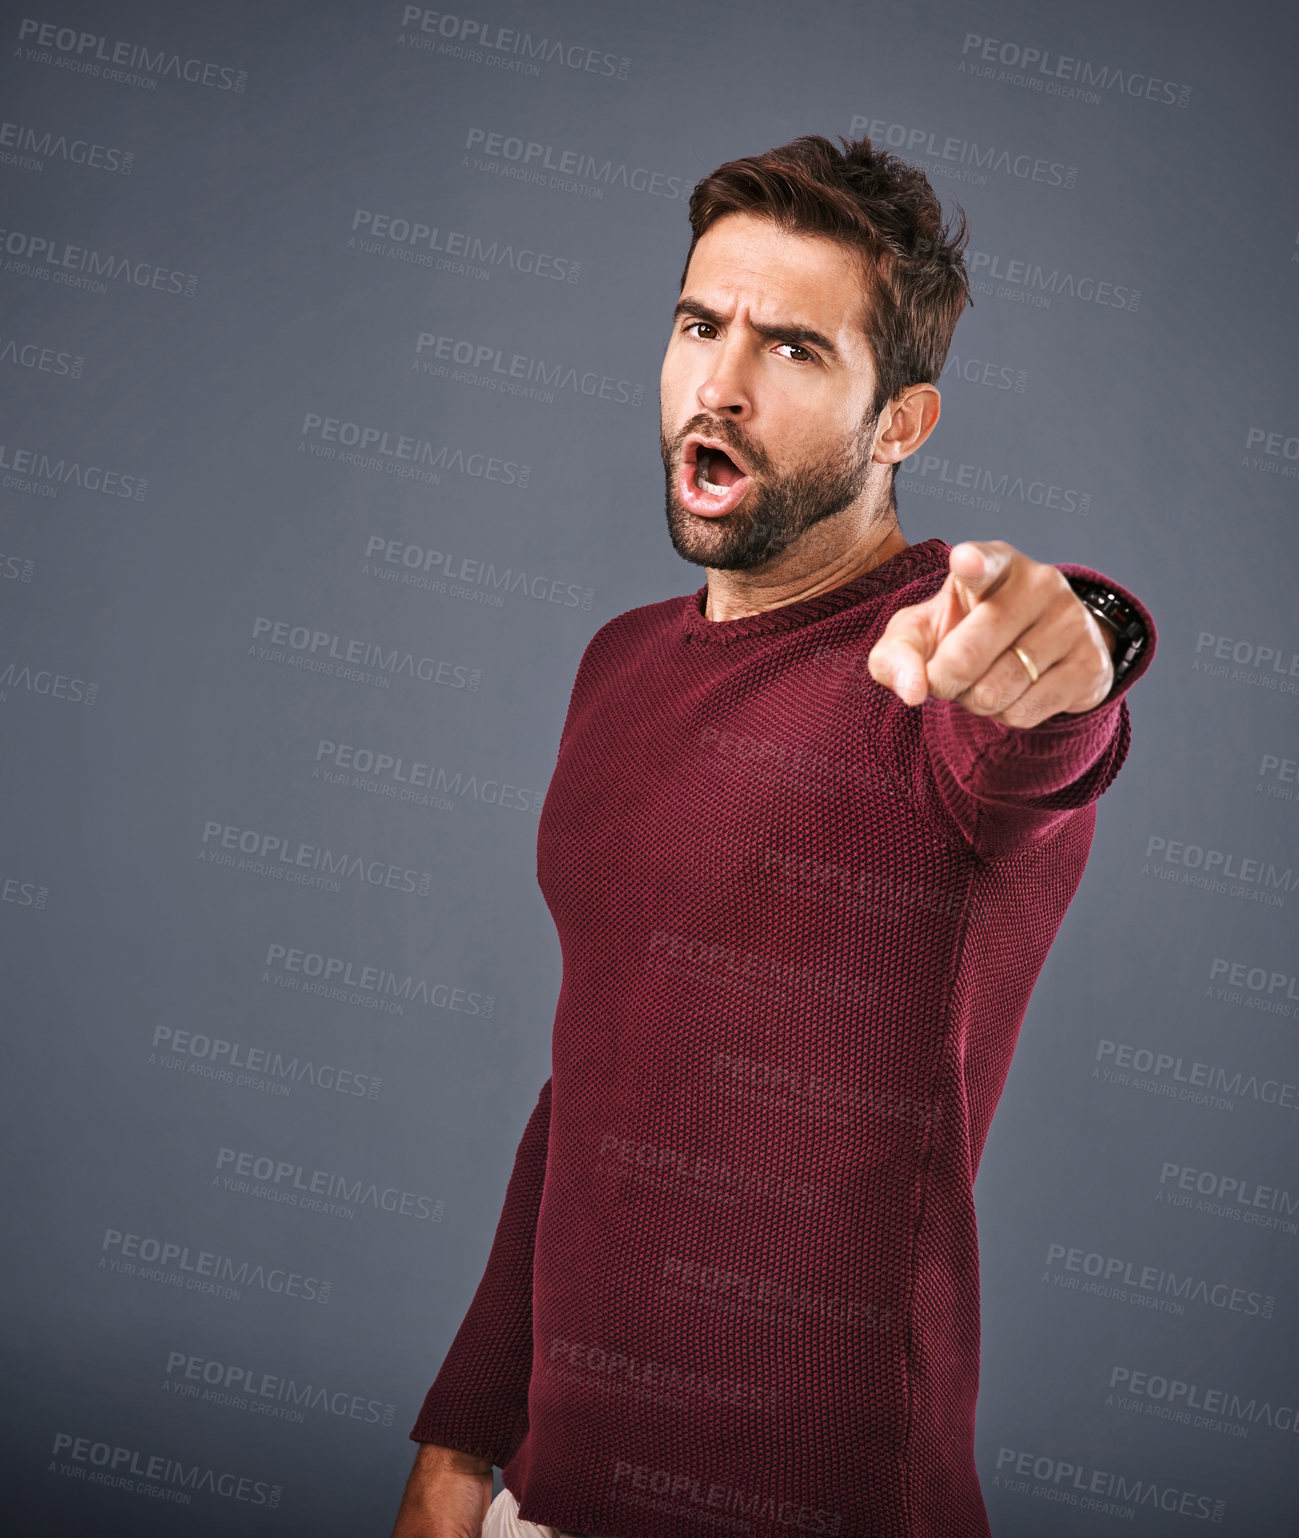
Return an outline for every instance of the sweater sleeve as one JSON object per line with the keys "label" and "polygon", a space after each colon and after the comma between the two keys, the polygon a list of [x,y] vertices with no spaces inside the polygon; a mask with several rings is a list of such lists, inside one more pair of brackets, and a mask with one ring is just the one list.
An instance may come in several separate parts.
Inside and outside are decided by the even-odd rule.
{"label": "sweater sleeve", "polygon": [[412,1440],[454,1448],[504,1467],[522,1441],[527,1429],[527,1399],[532,1357],[532,1293],[534,1240],[546,1169],[552,1080],[546,1079],[519,1144],[485,1271],[410,1434]]}
{"label": "sweater sleeve", "polygon": [[986,859],[1006,855],[1050,834],[1062,819],[1096,799],[1110,786],[1126,758],[1132,733],[1126,693],[1151,664],[1156,646],[1155,625],[1146,607],[1123,587],[1090,568],[1061,562],[1058,567],[1067,577],[1082,577],[1105,585],[1134,606],[1146,626],[1147,640],[1134,665],[1103,701],[1085,712],[1054,714],[1032,728],[1018,729],[968,711],[954,701],[928,697],[921,706],[923,741],[940,799],[973,849]]}

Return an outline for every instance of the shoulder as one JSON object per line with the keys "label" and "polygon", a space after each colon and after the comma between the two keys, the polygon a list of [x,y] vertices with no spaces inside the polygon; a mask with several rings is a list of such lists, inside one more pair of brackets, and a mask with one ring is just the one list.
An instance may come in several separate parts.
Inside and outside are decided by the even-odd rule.
{"label": "shoulder", "polygon": [[635,646],[649,640],[680,624],[689,605],[697,601],[697,593],[669,598],[634,607],[615,615],[603,623],[587,643],[586,653],[596,653],[608,650]]}
{"label": "shoulder", "polygon": [[688,606],[697,600],[697,594],[688,594],[637,606],[613,616],[604,622],[589,639],[582,653],[577,670],[577,678],[585,681],[603,666],[613,665],[648,646],[652,646],[681,625]]}

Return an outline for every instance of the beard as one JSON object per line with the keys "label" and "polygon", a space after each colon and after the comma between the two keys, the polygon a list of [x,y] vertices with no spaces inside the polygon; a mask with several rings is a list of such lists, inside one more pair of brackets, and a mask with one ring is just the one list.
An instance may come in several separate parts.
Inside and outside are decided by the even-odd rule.
{"label": "beard", "polygon": [[[774,467],[770,457],[733,422],[700,414],[692,417],[671,441],[660,424],[661,452],[666,476],[666,513],[670,537],[677,554],[691,563],[719,570],[739,571],[757,568],[777,558],[815,525],[843,511],[859,497],[868,482],[872,461],[870,441],[877,415],[869,415],[855,436],[844,441],[836,454],[780,474]],[[692,514],[681,503],[676,484],[676,464],[685,438],[695,431],[735,449],[750,473],[751,485],[739,507],[714,519]]]}

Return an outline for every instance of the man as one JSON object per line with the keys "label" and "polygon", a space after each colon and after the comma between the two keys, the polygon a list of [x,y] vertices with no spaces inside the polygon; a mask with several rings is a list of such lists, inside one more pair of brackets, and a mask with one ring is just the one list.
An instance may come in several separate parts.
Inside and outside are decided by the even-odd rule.
{"label": "man", "polygon": [[[1124,693],[1154,655],[1154,624],[1141,604],[1094,571],[1040,564],[1002,541],[907,543],[898,527],[892,480],[939,420],[938,377],[967,294],[964,217],[953,234],[922,172],[870,147],[811,138],[721,168],[697,186],[689,208],[694,236],[660,383],[668,526],[677,553],[707,569],[706,588],[618,615],[593,637],[579,667],[539,828],[538,875],[562,942],[564,973],[554,1025],[553,1067],[521,1140],[487,1269],[411,1434],[421,1447],[395,1529],[396,1538],[476,1538],[558,1531],[636,1538],[804,1532],[872,1538],[986,1538],[988,1528],[972,1454],[980,1324],[973,1179],[1030,992],[1084,868],[1100,796],[1123,764],[1131,734]],[[502,1466],[505,1489],[491,1501],[491,1466]]]}

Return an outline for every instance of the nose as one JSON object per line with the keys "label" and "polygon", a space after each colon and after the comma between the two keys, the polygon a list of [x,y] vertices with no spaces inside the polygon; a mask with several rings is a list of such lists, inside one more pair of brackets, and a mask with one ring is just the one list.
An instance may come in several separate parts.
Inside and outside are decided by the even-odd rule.
{"label": "nose", "polygon": [[729,339],[716,347],[711,356],[712,368],[696,391],[698,403],[706,410],[717,416],[725,416],[737,420],[747,419],[753,412],[751,386],[740,348]]}

